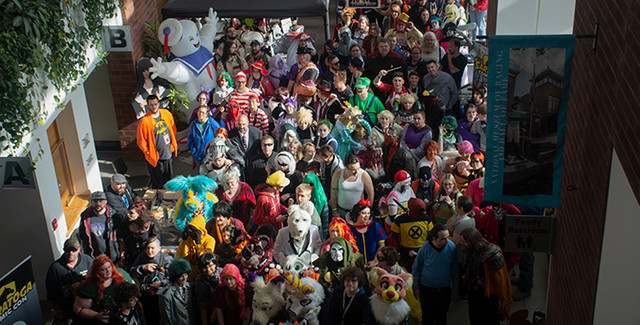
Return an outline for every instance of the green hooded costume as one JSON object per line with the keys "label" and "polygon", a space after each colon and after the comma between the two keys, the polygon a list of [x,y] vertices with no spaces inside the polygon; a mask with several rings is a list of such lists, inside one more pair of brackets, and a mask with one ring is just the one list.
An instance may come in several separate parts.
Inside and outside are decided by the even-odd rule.
{"label": "green hooded costume", "polygon": [[345,239],[341,237],[336,237],[331,240],[330,248],[335,243],[339,244],[343,249],[343,259],[341,262],[337,262],[332,259],[330,250],[322,254],[313,264],[320,269],[319,276],[320,274],[319,281],[326,289],[332,290],[341,285],[339,278],[342,269],[351,266],[361,267],[364,271],[364,258],[362,254],[358,253],[354,253],[351,244]]}

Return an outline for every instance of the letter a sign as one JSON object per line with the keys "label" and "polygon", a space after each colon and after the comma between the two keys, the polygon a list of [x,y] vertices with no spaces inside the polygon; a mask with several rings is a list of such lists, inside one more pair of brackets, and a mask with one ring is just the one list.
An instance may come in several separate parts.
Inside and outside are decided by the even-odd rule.
{"label": "letter a sign", "polygon": [[2,181],[0,184],[0,188],[8,189],[9,188],[35,188],[35,181],[33,177],[31,162],[29,157],[4,157],[0,159],[0,174],[2,177]]}

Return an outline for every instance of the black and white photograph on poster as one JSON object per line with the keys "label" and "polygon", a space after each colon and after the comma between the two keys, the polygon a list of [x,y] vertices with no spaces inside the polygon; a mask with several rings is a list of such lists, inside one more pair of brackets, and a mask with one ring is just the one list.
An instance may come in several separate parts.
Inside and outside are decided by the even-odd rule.
{"label": "black and white photograph on poster", "polygon": [[512,195],[552,194],[553,186],[554,158],[557,148],[558,114],[559,110],[564,76],[565,58],[565,48],[510,48],[510,54],[506,122],[503,193],[508,193]]}
{"label": "black and white photograph on poster", "polygon": [[347,0],[346,3],[346,7],[348,8],[365,9],[370,9],[379,8],[381,7],[380,2],[380,0]]}

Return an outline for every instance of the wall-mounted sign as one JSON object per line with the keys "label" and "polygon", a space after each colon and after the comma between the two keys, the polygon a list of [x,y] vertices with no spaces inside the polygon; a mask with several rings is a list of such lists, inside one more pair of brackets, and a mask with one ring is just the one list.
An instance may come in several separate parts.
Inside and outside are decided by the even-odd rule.
{"label": "wall-mounted sign", "polygon": [[554,230],[554,217],[549,216],[506,215],[505,220],[505,251],[510,252],[551,252]]}
{"label": "wall-mounted sign", "polygon": [[35,180],[33,176],[33,168],[30,157],[0,157],[0,173],[1,179],[0,188],[6,189],[9,188],[35,188]]}
{"label": "wall-mounted sign", "polygon": [[29,256],[0,280],[0,324],[44,324],[42,317],[42,313],[35,284],[31,262],[31,256]]}
{"label": "wall-mounted sign", "polygon": [[381,1],[379,0],[347,0],[346,3],[346,7],[348,8],[365,9],[380,8],[381,6]]}
{"label": "wall-mounted sign", "polygon": [[131,37],[130,28],[127,24],[122,26],[106,26],[103,33],[103,44],[106,50],[112,52],[132,52],[132,41]]}

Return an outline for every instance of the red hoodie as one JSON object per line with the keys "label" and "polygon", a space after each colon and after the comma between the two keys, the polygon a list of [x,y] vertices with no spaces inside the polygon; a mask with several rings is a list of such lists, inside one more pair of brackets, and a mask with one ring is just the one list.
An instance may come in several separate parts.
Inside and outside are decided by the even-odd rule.
{"label": "red hoodie", "polygon": [[257,195],[256,208],[255,207],[254,222],[259,226],[265,224],[272,224],[277,232],[283,226],[281,222],[276,221],[276,218],[281,214],[286,212],[287,208],[280,203],[280,194],[277,190],[274,194],[266,190],[270,185],[263,183],[256,187],[255,191]]}

